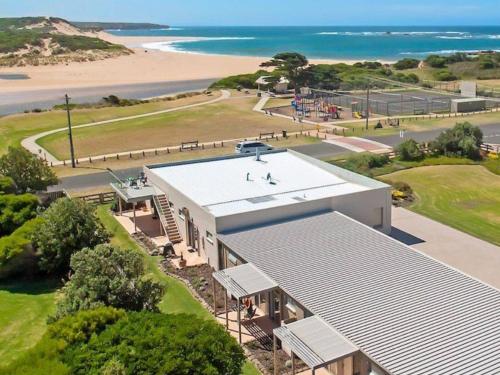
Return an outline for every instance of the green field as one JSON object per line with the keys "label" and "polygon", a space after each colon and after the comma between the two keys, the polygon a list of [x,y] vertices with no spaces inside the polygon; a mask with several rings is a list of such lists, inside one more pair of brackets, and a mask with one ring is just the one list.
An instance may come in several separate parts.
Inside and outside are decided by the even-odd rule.
{"label": "green field", "polygon": [[55,297],[58,283],[53,281],[43,281],[33,282],[26,281],[22,282],[0,282],[0,358],[2,359],[0,365],[4,365],[15,359],[22,353],[35,344],[41,337],[45,331],[46,327],[46,318],[54,311],[55,305]]}
{"label": "green field", "polygon": [[[55,310],[56,282],[41,282],[17,282],[0,284],[0,357],[2,361],[1,365],[6,365],[36,343],[46,330],[46,318]],[[164,274],[158,267],[159,258],[151,257],[145,253],[112,216],[109,212],[109,206],[98,206],[97,213],[105,226],[113,235],[111,242],[118,246],[141,252],[144,256],[148,272],[157,280],[165,286],[167,291],[160,305],[160,310],[165,313],[186,313],[193,314],[206,319],[212,318],[211,314],[193,297],[183,283]],[[248,361],[243,368],[243,375],[257,375],[261,373]]]}
{"label": "green field", "polygon": [[441,165],[443,166],[420,167],[397,172],[379,177],[383,181],[390,182],[403,181],[408,183],[413,188],[417,199],[409,208],[414,211],[477,237],[500,246],[500,176],[492,173],[482,166],[472,165]]}
{"label": "green field", "polygon": [[[21,140],[25,138],[42,132],[60,128],[67,126],[67,119],[65,111],[58,110],[40,113],[19,114],[0,117],[0,155],[4,154],[10,145],[16,146],[20,145]],[[206,101],[219,97],[219,93],[211,96],[201,95],[170,101],[158,101],[126,107],[111,107],[84,109],[72,110],[72,121],[73,125],[77,125],[148,113]]]}
{"label": "green field", "polygon": [[[291,131],[299,131],[301,127],[287,119],[275,117],[267,117],[252,110],[258,99],[241,97],[199,107],[142,118],[134,119],[101,126],[74,129],[73,135],[77,157],[85,157],[110,153],[178,145],[185,141],[198,140],[202,142],[257,136],[261,133],[274,132],[280,132],[284,129]],[[38,143],[59,159],[68,159],[69,153],[67,135],[64,131],[39,139]],[[313,129],[311,125],[304,125],[303,129]]]}

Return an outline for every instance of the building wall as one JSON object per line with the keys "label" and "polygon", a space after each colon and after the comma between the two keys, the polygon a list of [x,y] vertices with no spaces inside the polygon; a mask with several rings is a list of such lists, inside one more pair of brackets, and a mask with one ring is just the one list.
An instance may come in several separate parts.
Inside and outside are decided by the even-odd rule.
{"label": "building wall", "polygon": [[389,233],[391,228],[391,195],[389,187],[380,189],[370,190],[351,194],[305,202],[299,202],[295,204],[225,216],[216,218],[216,226],[218,232],[227,231],[259,224],[271,223],[279,220],[317,213],[328,210],[333,210],[338,211],[364,224],[380,230],[385,233]]}
{"label": "building wall", "polygon": [[[187,197],[182,193],[154,174],[147,168],[143,168],[149,181],[166,194],[170,202],[172,202],[174,211],[174,217],[177,223],[182,238],[186,241],[186,222],[179,215],[179,209],[187,208],[194,225],[197,227],[200,234],[200,254],[205,260],[209,264],[218,270],[218,256],[216,234],[215,218],[205,210]],[[213,243],[210,243],[206,234],[207,231],[213,235]]]}

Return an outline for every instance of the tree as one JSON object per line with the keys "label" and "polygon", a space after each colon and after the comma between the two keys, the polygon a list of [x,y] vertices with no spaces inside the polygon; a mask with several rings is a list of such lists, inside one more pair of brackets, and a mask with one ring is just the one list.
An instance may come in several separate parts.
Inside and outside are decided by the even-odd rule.
{"label": "tree", "polygon": [[130,310],[138,311],[142,310],[157,311],[157,306],[165,292],[162,285],[150,279],[145,277],[144,260],[140,253],[132,250],[118,248],[107,244],[97,245],[94,249],[86,248],[72,255],[71,260],[71,268],[73,272],[70,279],[62,289],[63,297],[57,304],[56,319],[80,310],[86,310],[104,306],[108,306]]}
{"label": "tree", "polygon": [[482,132],[480,128],[467,122],[457,123],[454,128],[443,131],[430,145],[430,147],[435,154],[446,155],[454,155],[466,157],[472,159],[478,159],[481,157],[480,152],[480,148],[483,138]]}
{"label": "tree", "polygon": [[21,192],[42,190],[46,190],[48,186],[57,184],[57,178],[46,162],[40,159],[25,149],[20,147],[9,147],[7,154],[0,157],[0,173],[13,179],[18,188]]}
{"label": "tree", "polygon": [[59,274],[68,271],[70,260],[72,254],[84,248],[88,247],[92,248],[108,241],[109,235],[95,214],[95,209],[84,201],[76,199],[62,198],[53,203],[42,215],[43,220],[34,236],[33,241],[39,260],[40,269],[48,273]]}
{"label": "tree", "polygon": [[401,160],[406,161],[414,161],[421,160],[425,155],[420,146],[416,141],[412,139],[407,139],[397,146],[396,150]]}
{"label": "tree", "polygon": [[304,69],[302,73],[302,80],[307,86],[322,89],[329,90],[333,90],[338,89],[340,84],[341,80],[338,76],[338,73],[335,65],[327,64],[320,64],[316,65],[311,65]]}
{"label": "tree", "polygon": [[277,54],[270,60],[266,62],[264,62],[259,66],[266,67],[276,67],[275,72],[280,74],[284,76],[289,80],[292,87],[296,90],[304,78],[302,74],[304,70],[308,65],[308,60],[304,55],[294,52],[286,52]]}
{"label": "tree", "polygon": [[108,368],[110,361],[118,362],[127,369],[125,373],[146,374],[181,375],[197,374],[216,375],[220,374],[231,375],[239,375],[245,359],[242,349],[232,337],[214,320],[206,320],[190,315],[183,314],[167,315],[143,311],[141,312],[129,312],[126,319],[121,319],[90,339],[86,345],[80,345],[64,352],[64,359],[75,375],[84,374],[99,374]]}

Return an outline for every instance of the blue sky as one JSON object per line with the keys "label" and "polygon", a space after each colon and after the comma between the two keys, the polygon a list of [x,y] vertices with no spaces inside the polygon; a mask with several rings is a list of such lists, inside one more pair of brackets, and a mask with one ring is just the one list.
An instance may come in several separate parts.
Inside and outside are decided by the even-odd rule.
{"label": "blue sky", "polygon": [[400,0],[268,0],[110,0],[0,0],[0,17],[34,15],[44,15],[57,16],[76,21],[102,21],[153,22],[174,25],[352,25],[500,25],[500,11],[499,0],[418,0],[414,1]]}

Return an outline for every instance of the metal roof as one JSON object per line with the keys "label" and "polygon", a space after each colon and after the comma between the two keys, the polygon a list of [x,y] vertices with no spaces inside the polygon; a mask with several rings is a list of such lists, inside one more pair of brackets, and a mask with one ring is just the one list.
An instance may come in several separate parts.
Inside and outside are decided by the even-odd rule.
{"label": "metal roof", "polygon": [[278,286],[275,282],[251,263],[246,263],[238,266],[225,269],[214,273],[213,276],[220,284],[236,298],[241,298],[250,296],[273,289]]}
{"label": "metal roof", "polygon": [[300,358],[311,368],[321,367],[353,354],[359,350],[343,337],[330,326],[316,316],[312,316],[280,327],[273,330],[274,334]]}
{"label": "metal roof", "polygon": [[244,259],[251,262],[277,282],[280,288],[343,335],[380,366],[390,373],[399,375],[500,374],[500,291],[484,284],[340,213],[332,212],[276,224],[219,235],[219,239]]}

